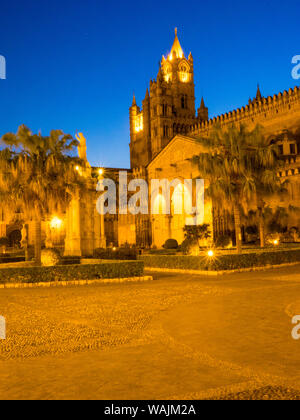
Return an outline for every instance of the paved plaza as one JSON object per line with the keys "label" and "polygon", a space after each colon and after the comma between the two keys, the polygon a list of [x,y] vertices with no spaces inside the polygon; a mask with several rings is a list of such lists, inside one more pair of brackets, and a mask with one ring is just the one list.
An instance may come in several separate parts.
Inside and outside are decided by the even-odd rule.
{"label": "paved plaza", "polygon": [[300,265],[288,268],[208,278],[201,276],[154,273],[154,281],[145,283],[89,286],[47,289],[9,289],[0,291],[0,314],[7,319],[7,339],[0,342],[0,399],[171,399],[228,398],[245,399],[300,398],[300,342],[292,339],[292,317],[300,314]]}

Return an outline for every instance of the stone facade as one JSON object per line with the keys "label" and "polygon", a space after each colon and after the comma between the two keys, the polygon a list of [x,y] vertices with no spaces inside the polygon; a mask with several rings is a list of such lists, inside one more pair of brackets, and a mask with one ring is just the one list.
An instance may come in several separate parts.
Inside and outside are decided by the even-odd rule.
{"label": "stone facade", "polygon": [[[214,126],[218,124],[225,128],[233,124],[245,123],[250,129],[259,124],[263,126],[268,140],[279,144],[286,161],[286,168],[277,175],[290,180],[288,201],[290,205],[300,208],[300,88],[296,87],[273,96],[263,97],[259,88],[255,98],[249,100],[247,105],[214,118],[210,119],[203,97],[196,114],[194,75],[194,62],[191,52],[187,58],[181,47],[176,31],[174,43],[168,56],[162,58],[160,67],[156,80],[151,80],[141,107],[137,105],[135,97],[129,110],[130,122],[130,149],[131,169],[126,170],[128,181],[137,178],[147,179],[149,186],[153,179],[181,180],[198,178],[197,170],[191,163],[190,159],[203,151],[201,144],[197,139],[207,136]],[[51,226],[51,219],[43,222],[43,240],[45,246],[61,247],[67,256],[91,256],[96,248],[129,244],[135,244],[141,247],[162,246],[167,239],[174,237],[180,244],[183,240],[183,228],[187,222],[189,216],[185,214],[179,215],[173,213],[174,200],[179,199],[183,191],[176,191],[171,202],[171,214],[141,215],[121,214],[119,207],[116,215],[100,216],[96,209],[97,196],[96,187],[100,168],[93,168],[86,162],[85,176],[88,190],[85,194],[74,197],[65,215],[60,215],[62,222],[60,228]],[[12,242],[19,236],[23,226],[22,215],[8,216],[0,213],[0,236],[9,236]],[[223,233],[229,229],[224,214],[217,213],[210,202],[206,200],[204,218],[202,222],[209,223],[214,233]],[[119,169],[102,168],[103,176],[114,179],[118,182]],[[86,160],[86,147],[85,138],[81,134],[80,139],[79,155]],[[300,227],[300,217],[294,212],[289,221],[290,226]],[[29,245],[33,243],[33,230],[31,222],[27,222],[27,228]],[[272,202],[271,205],[285,205],[288,203]],[[149,202],[154,198],[149,195]]]}
{"label": "stone facade", "polygon": [[[130,148],[132,168],[145,169],[149,183],[154,179],[186,179],[197,177],[197,172],[190,162],[191,158],[202,151],[198,139],[208,136],[210,132],[217,124],[225,128],[231,125],[244,123],[251,129],[260,124],[264,129],[265,135],[270,143],[275,142],[279,144],[286,161],[286,168],[277,175],[289,179],[289,204],[295,208],[300,207],[300,88],[296,87],[273,96],[263,97],[259,87],[255,98],[249,100],[247,105],[212,119],[208,118],[208,111],[203,99],[196,115],[194,87],[194,72],[193,58],[191,54],[186,58],[180,45],[176,31],[174,43],[170,54],[167,58],[163,57],[156,80],[150,81],[150,95],[148,90],[141,110],[137,105],[135,98],[130,109],[130,129],[131,139]],[[179,243],[183,241],[183,230],[186,220],[184,214],[180,219],[173,214],[169,216],[157,215],[150,217],[152,245],[160,246],[169,238],[177,239]],[[226,216],[214,210],[211,203],[205,202],[205,222],[210,224],[214,234],[227,232],[229,228]],[[294,212],[290,218],[290,226],[300,227],[300,216]],[[283,206],[287,207],[286,203],[272,201],[268,204],[272,206]]]}

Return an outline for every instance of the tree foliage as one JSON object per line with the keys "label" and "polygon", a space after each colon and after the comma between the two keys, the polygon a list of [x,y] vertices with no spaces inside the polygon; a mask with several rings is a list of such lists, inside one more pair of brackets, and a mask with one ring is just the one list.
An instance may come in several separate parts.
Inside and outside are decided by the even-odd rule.
{"label": "tree foliage", "polygon": [[[62,214],[78,188],[83,185],[80,174],[75,168],[83,163],[75,155],[75,149],[78,143],[72,136],[64,133],[60,130],[53,130],[48,137],[40,134],[33,134],[27,126],[21,125],[16,134],[10,133],[4,135],[1,140],[2,148],[0,152],[0,202],[4,211],[13,218],[16,211],[23,213],[26,220],[35,220],[39,226],[46,216],[55,213]],[[40,244],[36,244],[39,249]],[[40,230],[40,226],[36,227]]]}
{"label": "tree foliage", "polygon": [[264,197],[266,193],[271,194],[275,193],[279,187],[277,172],[280,165],[279,152],[278,148],[275,144],[271,145],[266,141],[260,125],[250,132],[244,124],[239,126],[232,126],[224,130],[219,126],[212,130],[208,137],[199,139],[204,149],[202,153],[192,159],[193,163],[197,165],[201,176],[209,181],[209,185],[205,193],[212,198],[214,204],[229,210],[234,213],[237,248],[238,252],[242,252],[241,219],[242,210],[247,213],[252,206],[257,207],[261,197]]}

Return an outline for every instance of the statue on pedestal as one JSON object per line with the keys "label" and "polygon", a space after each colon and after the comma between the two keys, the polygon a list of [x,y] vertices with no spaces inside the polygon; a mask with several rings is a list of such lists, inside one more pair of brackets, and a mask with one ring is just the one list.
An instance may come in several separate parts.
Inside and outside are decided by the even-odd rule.
{"label": "statue on pedestal", "polygon": [[79,158],[83,161],[86,169],[85,168],[84,175],[87,176],[91,176],[91,166],[88,161],[87,158],[87,147],[86,140],[83,134],[81,133],[77,133],[75,136],[78,142],[79,142],[78,151]]}
{"label": "statue on pedestal", "polygon": [[77,133],[75,136],[79,143],[78,150],[79,158],[86,162],[89,166],[90,166],[87,159],[87,147],[86,140],[83,134],[81,133]]}

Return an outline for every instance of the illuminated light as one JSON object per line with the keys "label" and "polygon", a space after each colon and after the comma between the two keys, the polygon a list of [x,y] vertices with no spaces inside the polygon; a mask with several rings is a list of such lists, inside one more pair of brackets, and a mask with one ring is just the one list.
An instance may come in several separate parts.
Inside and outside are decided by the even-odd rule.
{"label": "illuminated light", "polygon": [[274,240],[273,244],[276,246],[280,245],[279,244],[279,240]]}
{"label": "illuminated light", "polygon": [[166,74],[165,77],[165,81],[168,82],[171,80],[171,76],[173,75],[169,74]]}
{"label": "illuminated light", "polygon": [[211,257],[215,256],[214,255],[214,251],[213,250],[209,250],[208,252],[208,256]]}
{"label": "illuminated light", "polygon": [[113,247],[113,251],[116,251],[116,247]]}
{"label": "illuminated light", "polygon": [[166,82],[170,82],[168,81],[172,80],[172,66],[168,63],[166,63],[163,67],[164,78]]}
{"label": "illuminated light", "polygon": [[184,72],[180,72],[180,78],[181,82],[185,83],[188,82],[189,75],[187,74],[189,73]]}
{"label": "illuminated light", "polygon": [[53,217],[50,223],[50,227],[53,229],[60,229],[62,225],[62,220],[57,217]]}
{"label": "illuminated light", "polygon": [[135,132],[139,133],[139,132],[143,131],[143,115],[142,113],[140,114],[136,117],[135,126]]}
{"label": "illuminated light", "polygon": [[75,169],[77,171],[79,171],[80,167],[79,169],[79,166],[76,166]]}
{"label": "illuminated light", "polygon": [[101,170],[100,168],[98,172],[99,174],[101,177],[104,173],[104,170],[101,168]]}

